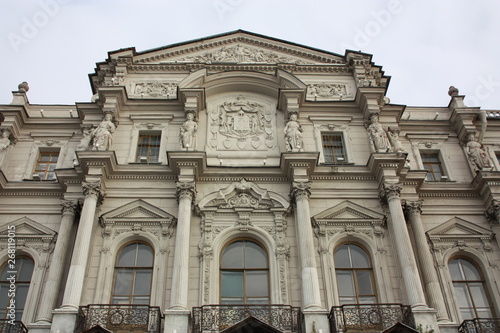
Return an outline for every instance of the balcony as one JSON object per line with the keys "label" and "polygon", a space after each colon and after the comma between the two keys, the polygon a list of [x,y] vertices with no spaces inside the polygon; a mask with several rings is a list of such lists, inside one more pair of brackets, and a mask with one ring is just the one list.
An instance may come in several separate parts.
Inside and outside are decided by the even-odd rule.
{"label": "balcony", "polygon": [[0,320],[0,333],[28,333],[28,331],[24,324],[20,321],[14,321],[13,324],[8,320],[2,319],[4,320]]}
{"label": "balcony", "polygon": [[146,305],[130,305],[104,304],[92,304],[80,307],[76,326],[75,333],[79,333],[85,331],[98,325],[111,331],[116,332],[128,332],[161,333],[161,325],[162,315],[159,307],[153,307]]}
{"label": "balcony", "polygon": [[379,332],[389,328],[399,322],[415,329],[415,325],[410,306],[404,306],[400,304],[348,304],[332,308],[329,315],[330,329],[330,333],[351,332]]}
{"label": "balcony", "polygon": [[500,332],[500,318],[475,318],[477,319],[463,321],[461,325],[459,326],[458,331],[460,333],[496,333]]}
{"label": "balcony", "polygon": [[218,332],[230,327],[251,316],[283,332],[290,333],[302,333],[302,314],[299,308],[286,305],[205,305],[193,308],[192,325],[192,333],[213,332]]}

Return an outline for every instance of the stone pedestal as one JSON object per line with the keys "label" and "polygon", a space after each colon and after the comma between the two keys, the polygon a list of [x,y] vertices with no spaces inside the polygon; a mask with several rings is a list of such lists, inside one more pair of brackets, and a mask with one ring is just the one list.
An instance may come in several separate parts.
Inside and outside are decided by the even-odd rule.
{"label": "stone pedestal", "polygon": [[304,325],[305,329],[304,333],[321,333],[319,332],[326,333],[331,332],[329,325],[328,316],[328,312],[324,310],[303,310],[304,320]]}
{"label": "stone pedestal", "polygon": [[186,310],[166,310],[164,313],[165,316],[163,333],[182,333],[190,331],[189,326],[189,320],[191,312]]}
{"label": "stone pedestal", "polygon": [[58,309],[53,312],[52,325],[49,333],[74,333],[75,326],[78,313],[76,309]]}

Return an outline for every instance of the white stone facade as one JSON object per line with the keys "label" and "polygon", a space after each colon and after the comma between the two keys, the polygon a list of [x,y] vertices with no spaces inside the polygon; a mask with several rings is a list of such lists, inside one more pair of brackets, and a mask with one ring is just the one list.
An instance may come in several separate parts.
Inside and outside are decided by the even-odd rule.
{"label": "white stone facade", "polygon": [[[300,322],[294,329],[265,321],[278,332],[328,332],[334,324],[341,333],[350,327],[329,320],[330,309],[340,309],[342,294],[334,254],[342,245],[351,244],[363,249],[369,258],[375,303],[409,306],[419,332],[457,332],[464,319],[456,282],[450,272],[450,261],[458,259],[471,263],[477,270],[493,317],[500,318],[500,247],[495,235],[500,229],[500,112],[464,106],[462,94],[452,93],[447,107],[415,107],[391,104],[385,94],[390,80],[368,54],[349,51],[343,56],[240,30],[143,52],[127,49],[111,52],[91,76],[93,102],[70,105],[30,105],[26,90],[15,91],[12,103],[0,106],[2,140],[0,150],[0,268],[5,268],[9,258],[9,238],[15,238],[15,257],[27,257],[35,263],[21,320],[30,331],[67,333],[81,330],[78,308],[111,303],[120,251],[128,244],[138,242],[152,248],[153,260],[148,306],[159,308],[162,319],[158,332],[200,332],[193,308],[222,304],[221,255],[228,244],[236,240],[253,241],[263,249],[267,257],[268,303],[301,308]],[[374,318],[371,326],[366,326],[364,332],[380,332],[401,320],[380,327]],[[100,322],[101,326],[113,331],[123,328]],[[215,328],[215,332],[235,324],[238,320]],[[468,310],[481,311],[477,303]],[[12,299],[2,293],[3,303]],[[14,225],[15,237],[8,234]]]}

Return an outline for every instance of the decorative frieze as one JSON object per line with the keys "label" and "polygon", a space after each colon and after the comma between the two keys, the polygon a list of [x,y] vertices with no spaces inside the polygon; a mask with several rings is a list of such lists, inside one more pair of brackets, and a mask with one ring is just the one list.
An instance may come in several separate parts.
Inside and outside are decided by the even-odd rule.
{"label": "decorative frieze", "polygon": [[152,98],[173,99],[177,99],[177,83],[161,81],[131,81],[130,84],[129,96],[132,98]]}
{"label": "decorative frieze", "polygon": [[306,100],[311,101],[323,101],[346,100],[350,100],[354,99],[355,95],[355,89],[351,83],[341,82],[327,83],[324,82],[320,83],[307,84]]}

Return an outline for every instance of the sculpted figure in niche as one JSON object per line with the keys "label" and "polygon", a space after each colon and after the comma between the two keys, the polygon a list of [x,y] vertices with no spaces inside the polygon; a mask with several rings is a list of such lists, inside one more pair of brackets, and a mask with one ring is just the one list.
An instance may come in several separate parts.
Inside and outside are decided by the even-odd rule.
{"label": "sculpted figure in niche", "polygon": [[477,142],[475,138],[475,133],[468,133],[468,141],[466,145],[466,148],[469,160],[471,161],[475,171],[483,170],[483,169],[492,167],[491,161],[486,153],[482,147],[481,143]]}
{"label": "sculpted figure in niche", "polygon": [[4,129],[2,132],[0,140],[0,166],[1,166],[5,158],[6,153],[7,155],[7,150],[12,146],[12,142],[9,137],[11,133],[8,129]]}
{"label": "sculpted figure in niche", "polygon": [[297,121],[297,114],[292,114],[289,120],[284,129],[285,137],[286,150],[293,152],[303,152],[303,140],[302,129],[301,125]]}
{"label": "sculpted figure in niche", "polygon": [[399,135],[400,131],[398,128],[390,127],[389,126],[387,133],[392,149],[393,152],[403,152],[404,150],[403,146],[399,140]]}
{"label": "sculpted figure in niche", "polygon": [[107,113],[102,121],[97,128],[94,129],[92,133],[93,139],[93,149],[91,150],[96,150],[101,151],[110,150],[112,145],[112,135],[115,131],[116,127],[112,121],[112,113]]}
{"label": "sculpted figure in niche", "polygon": [[368,128],[368,130],[374,152],[378,153],[383,152],[388,152],[391,148],[389,140],[386,132],[382,126],[379,122],[379,117],[377,113],[373,113],[370,118],[371,122]]}
{"label": "sculpted figure in niche", "polygon": [[196,146],[196,133],[198,128],[198,124],[194,119],[194,115],[191,111],[186,114],[187,120],[181,125],[180,130],[179,137],[182,150],[186,150],[191,151],[195,150]]}

